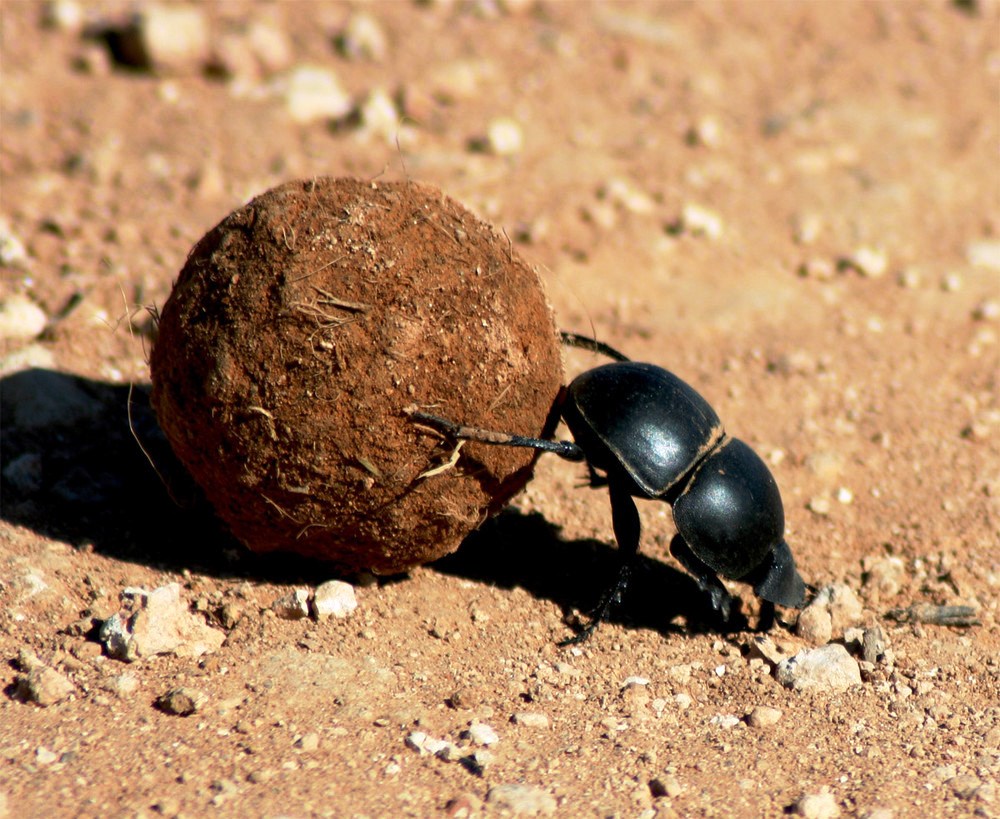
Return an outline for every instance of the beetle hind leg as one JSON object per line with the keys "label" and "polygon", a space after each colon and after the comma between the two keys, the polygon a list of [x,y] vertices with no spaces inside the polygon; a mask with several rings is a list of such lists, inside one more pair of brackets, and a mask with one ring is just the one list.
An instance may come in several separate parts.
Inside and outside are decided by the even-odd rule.
{"label": "beetle hind leg", "polygon": [[724,625],[728,625],[733,618],[735,600],[725,587],[715,572],[693,553],[685,540],[679,535],[675,535],[670,544],[670,552],[694,578],[699,588],[708,596],[712,610],[716,612]]}

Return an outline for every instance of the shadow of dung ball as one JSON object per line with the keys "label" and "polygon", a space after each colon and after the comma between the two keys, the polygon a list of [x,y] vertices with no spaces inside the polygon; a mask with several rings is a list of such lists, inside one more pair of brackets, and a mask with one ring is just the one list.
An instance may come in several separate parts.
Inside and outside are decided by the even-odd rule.
{"label": "shadow of dung ball", "polygon": [[400,571],[451,552],[487,515],[499,510],[531,478],[533,451],[465,443],[455,464],[427,477],[422,474],[447,463],[453,448],[409,420],[404,409],[412,405],[465,423],[535,436],[541,433],[562,381],[558,335],[538,275],[514,254],[507,239],[435,188],[413,183],[378,183],[347,179],[319,178],[282,184],[229,215],[194,247],[163,310],[151,358],[152,400],[159,421],[174,450],[233,533],[253,551],[287,550],[336,562],[346,570]]}

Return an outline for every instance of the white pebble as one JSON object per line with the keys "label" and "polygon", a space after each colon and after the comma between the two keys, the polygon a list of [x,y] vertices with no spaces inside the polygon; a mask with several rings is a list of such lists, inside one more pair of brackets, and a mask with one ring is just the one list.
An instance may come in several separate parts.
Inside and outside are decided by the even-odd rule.
{"label": "white pebble", "polygon": [[885,274],[889,264],[888,256],[883,249],[867,246],[863,246],[856,249],[846,262],[864,276],[872,278],[878,278]]}
{"label": "white pebble", "polygon": [[323,120],[341,120],[351,112],[353,105],[351,98],[342,87],[336,75],[330,70],[323,67],[304,65],[295,69],[286,77],[284,91],[285,101],[290,116],[297,123],[306,124]]}
{"label": "white pebble", "polygon": [[388,144],[393,145],[401,130],[400,117],[393,100],[384,89],[378,88],[372,91],[361,105],[359,110],[361,123],[361,130],[363,134],[381,138]]}
{"label": "white pebble", "polygon": [[681,218],[683,228],[694,235],[701,235],[714,240],[721,238],[724,228],[723,220],[717,212],[698,204],[688,203],[683,208]]}
{"label": "white pebble", "polygon": [[523,132],[520,124],[512,118],[504,117],[499,117],[490,121],[487,128],[487,142],[490,152],[498,156],[511,156],[520,153],[523,148],[524,139]]}
{"label": "white pebble", "polygon": [[344,55],[351,59],[365,58],[380,61],[385,57],[387,48],[387,39],[381,25],[372,15],[362,12],[357,12],[351,16],[340,36],[339,41],[340,48]]}
{"label": "white pebble", "polygon": [[312,602],[312,610],[317,620],[330,616],[345,618],[357,609],[358,605],[353,585],[343,581],[333,580],[324,583],[316,588]]}
{"label": "white pebble", "polygon": [[0,219],[0,266],[18,268],[23,268],[28,260],[26,248],[19,238],[13,233],[6,219]]}
{"label": "white pebble", "polygon": [[14,294],[0,303],[0,340],[25,340],[35,338],[44,330],[48,320],[45,312],[24,295]]}
{"label": "white pebble", "polygon": [[966,258],[970,265],[1000,272],[1000,240],[983,240],[969,243],[966,247]]}
{"label": "white pebble", "polygon": [[467,731],[469,738],[476,744],[484,746],[489,746],[499,742],[499,736],[495,730],[490,726],[482,723],[473,723]]}
{"label": "white pebble", "polygon": [[838,643],[831,643],[819,648],[802,650],[793,657],[780,663],[776,670],[776,678],[782,684],[795,690],[820,689],[839,691],[861,684],[860,670],[857,662],[851,657],[846,648]]}
{"label": "white pebble", "polygon": [[530,712],[520,711],[513,714],[511,720],[514,724],[522,725],[526,727],[537,728],[548,728],[550,724],[549,718],[546,714],[539,712]]}

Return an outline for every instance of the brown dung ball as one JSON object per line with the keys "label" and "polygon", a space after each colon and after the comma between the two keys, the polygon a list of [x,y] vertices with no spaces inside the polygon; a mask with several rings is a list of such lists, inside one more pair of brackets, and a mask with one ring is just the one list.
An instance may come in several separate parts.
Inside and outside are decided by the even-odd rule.
{"label": "brown dung ball", "polygon": [[534,451],[466,442],[450,466],[454,447],[408,418],[409,406],[468,424],[537,437],[542,431],[562,381],[558,334],[537,274],[514,253],[507,239],[435,188],[418,184],[319,178],[280,185],[229,215],[194,247],[163,310],[150,362],[154,411],[172,447],[234,534],[253,551],[286,550],[333,561],[345,570],[399,571],[450,553],[486,516],[498,510],[531,478]]}

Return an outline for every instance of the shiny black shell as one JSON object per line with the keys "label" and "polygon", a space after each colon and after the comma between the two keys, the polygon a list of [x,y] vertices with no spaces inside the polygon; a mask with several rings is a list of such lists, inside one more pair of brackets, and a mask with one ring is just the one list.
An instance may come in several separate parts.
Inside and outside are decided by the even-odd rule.
{"label": "shiny black shell", "polygon": [[644,495],[655,498],[666,497],[687,474],[724,436],[721,420],[704,398],[685,382],[665,369],[650,364],[618,361],[583,372],[569,384],[563,416],[577,443],[582,447],[593,466],[610,472],[624,471]]}

